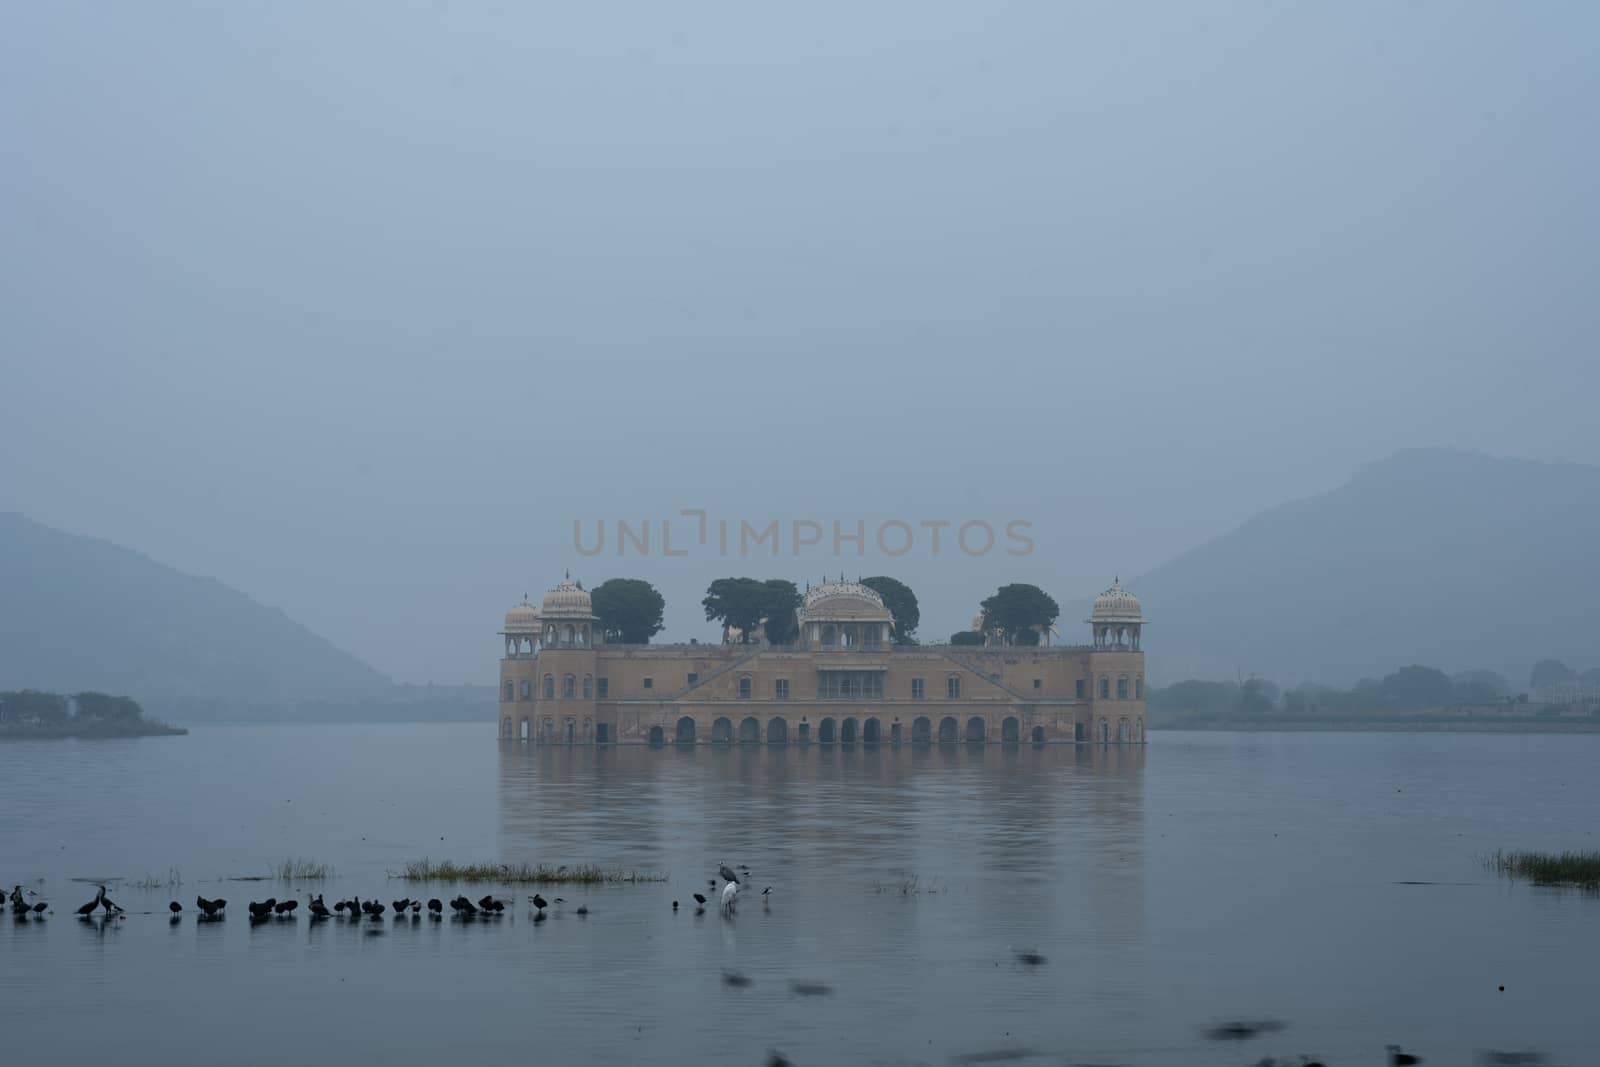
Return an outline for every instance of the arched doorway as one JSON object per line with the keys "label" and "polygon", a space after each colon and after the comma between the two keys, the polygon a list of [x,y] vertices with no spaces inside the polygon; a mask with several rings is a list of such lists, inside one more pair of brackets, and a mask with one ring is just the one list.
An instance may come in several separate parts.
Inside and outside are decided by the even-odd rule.
{"label": "arched doorway", "polygon": [[733,736],[733,729],[731,720],[726,717],[718,717],[713,723],[711,737],[712,743],[731,743]]}
{"label": "arched doorway", "polygon": [[596,724],[595,728],[596,732],[595,738],[597,744],[607,744],[610,740],[610,728],[608,723],[601,722]]}
{"label": "arched doorway", "polygon": [[531,720],[524,716],[520,721],[520,738],[523,740],[532,740],[533,736],[533,725]]}
{"label": "arched doorway", "polygon": [[966,728],[966,738],[967,742],[981,743],[985,741],[985,733],[986,725],[983,717],[973,716],[968,721]]}
{"label": "arched doorway", "polygon": [[688,716],[683,716],[676,722],[675,741],[680,744],[694,744],[696,739],[696,729],[694,720]]}
{"label": "arched doorway", "polygon": [[891,744],[897,746],[902,745],[902,723],[896,721],[891,724]]}
{"label": "arched doorway", "polygon": [[919,716],[914,719],[912,726],[912,743],[929,743],[932,739],[932,728],[931,719],[926,716]]}
{"label": "arched doorway", "polygon": [[555,727],[553,718],[547,717],[543,723],[543,743],[548,744],[555,744]]}
{"label": "arched doorway", "polygon": [[574,744],[576,739],[576,727],[573,720],[568,719],[565,724],[565,743],[569,746]]}
{"label": "arched doorway", "polygon": [[1110,740],[1109,725],[1108,720],[1102,719],[1100,723],[1100,742],[1103,744],[1108,744]]}
{"label": "arched doorway", "polygon": [[1020,725],[1017,718],[1008,716],[1002,720],[1002,743],[1016,744],[1020,739]]}
{"label": "arched doorway", "polygon": [[744,743],[760,743],[761,737],[761,727],[759,721],[753,717],[747,717],[741,720],[739,731],[739,742]]}
{"label": "arched doorway", "polygon": [[1119,744],[1127,744],[1131,738],[1131,729],[1129,721],[1125,718],[1120,718],[1118,725],[1117,739]]}
{"label": "arched doorway", "polygon": [[767,744],[787,744],[787,724],[785,719],[781,717],[774,717],[767,723]]}
{"label": "arched doorway", "polygon": [[803,721],[798,727],[798,742],[803,745],[811,743],[811,724]]}
{"label": "arched doorway", "polygon": [[1085,725],[1081,722],[1074,722],[1074,742],[1080,745],[1086,741],[1086,736]]}
{"label": "arched doorway", "polygon": [[1035,725],[1032,730],[1032,740],[1035,745],[1042,745],[1045,741],[1045,731],[1043,725]]}
{"label": "arched doorway", "polygon": [[513,722],[510,717],[504,717],[502,723],[502,730],[501,737],[505,739],[510,739],[514,737],[514,731]]}
{"label": "arched doorway", "polygon": [[835,721],[831,717],[820,720],[817,739],[821,743],[833,743],[836,739],[836,730]]}
{"label": "arched doorway", "polygon": [[852,717],[847,717],[841,722],[840,737],[841,743],[852,744],[858,740],[858,721]]}
{"label": "arched doorway", "polygon": [[946,716],[941,721],[939,727],[939,741],[943,743],[953,743],[959,739],[959,723],[953,716]]}
{"label": "arched doorway", "polygon": [[862,741],[867,744],[878,744],[881,739],[881,723],[876,717],[869,717],[863,721],[862,730]]}
{"label": "arched doorway", "polygon": [[665,740],[664,729],[662,725],[657,724],[650,727],[648,734],[648,741],[650,745],[657,746],[663,745]]}

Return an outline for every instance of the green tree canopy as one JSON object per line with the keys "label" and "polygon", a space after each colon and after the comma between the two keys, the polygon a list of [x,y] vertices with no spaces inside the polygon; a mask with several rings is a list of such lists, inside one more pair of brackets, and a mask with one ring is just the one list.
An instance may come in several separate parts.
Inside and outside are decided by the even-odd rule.
{"label": "green tree canopy", "polygon": [[793,582],[781,579],[761,580],[745,577],[720,578],[712,582],[702,603],[707,621],[717,621],[740,632],[740,643],[749,643],[756,628],[764,625],[767,641],[776,644],[792,643],[796,633],[795,613],[801,602],[800,593]]}
{"label": "green tree canopy", "polygon": [[1456,696],[1456,684],[1442,671],[1435,668],[1418,665],[1410,665],[1399,669],[1383,678],[1378,685],[1377,700],[1380,707],[1410,710],[1446,706],[1454,703]]}
{"label": "green tree canopy", "polygon": [[920,612],[916,594],[907,586],[895,578],[884,576],[875,576],[862,579],[862,584],[872,589],[880,595],[893,618],[893,642],[899,645],[915,644],[915,632],[920,622]]}
{"label": "green tree canopy", "polygon": [[789,644],[794,642],[798,634],[798,627],[796,613],[802,602],[802,596],[794,582],[782,579],[770,579],[762,583],[764,596],[761,618],[767,641],[773,644]]}
{"label": "green tree canopy", "polygon": [[1535,664],[1530,674],[1530,688],[1536,690],[1571,681],[1575,677],[1574,673],[1564,662],[1554,659],[1544,659]]}
{"label": "green tree canopy", "polygon": [[614,578],[603,582],[591,592],[593,611],[599,618],[607,641],[626,644],[644,644],[663,629],[664,598],[652,584],[640,579]]}
{"label": "green tree canopy", "polygon": [[949,639],[950,645],[967,646],[983,645],[985,637],[981,632],[968,630],[954,632]]}
{"label": "green tree canopy", "polygon": [[998,631],[1008,643],[1015,643],[1016,634],[1026,629],[1036,628],[1040,631],[1046,631],[1059,615],[1060,610],[1056,601],[1038,587],[1030,584],[1009,584],[1000,587],[996,594],[981,602],[985,629]]}
{"label": "green tree canopy", "polygon": [[143,715],[142,707],[133,699],[125,696],[114,696],[96,692],[82,692],[73,696],[79,718],[103,720],[110,722],[130,723],[139,721]]}
{"label": "green tree canopy", "polygon": [[66,697],[57,694],[32,690],[0,692],[0,723],[24,723],[28,722],[53,723],[65,721],[68,716],[68,702]]}

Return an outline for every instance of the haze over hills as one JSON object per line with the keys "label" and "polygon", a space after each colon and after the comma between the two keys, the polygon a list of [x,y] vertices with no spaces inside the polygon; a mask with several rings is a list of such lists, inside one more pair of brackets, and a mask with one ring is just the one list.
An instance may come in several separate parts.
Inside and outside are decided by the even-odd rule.
{"label": "haze over hills", "polygon": [[[1220,679],[1253,674],[1288,685],[1306,681],[1342,684],[1386,674],[1402,664],[1421,663],[1452,671],[1491,667],[1525,689],[1531,665],[1547,656],[1584,664],[1600,659],[1600,615],[1596,602],[1600,573],[1594,538],[1600,527],[1600,467],[1509,459],[1445,449],[1406,450],[1365,466],[1336,490],[1269,509],[1225,535],[1197,547],[1131,582],[1152,622],[1145,637],[1153,680],[1160,685],[1191,677]],[[1062,614],[1082,618],[1088,606],[1078,603]]]}
{"label": "haze over hills", "polygon": [[397,688],[388,678],[274,609],[214,580],[186,575],[130,549],[45,527],[15,513],[0,513],[0,689],[95,690],[130,695],[158,711],[201,705],[277,706],[304,701],[365,701],[389,698]]}

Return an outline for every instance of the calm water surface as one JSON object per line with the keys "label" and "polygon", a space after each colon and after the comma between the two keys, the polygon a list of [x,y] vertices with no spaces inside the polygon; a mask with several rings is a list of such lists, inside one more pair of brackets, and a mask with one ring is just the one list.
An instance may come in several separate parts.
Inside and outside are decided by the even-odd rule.
{"label": "calm water surface", "polygon": [[[0,1031],[9,1061],[27,1063],[535,1062],[757,1064],[775,1047],[799,1063],[948,1063],[973,1052],[1024,1048],[1053,1063],[1236,1064],[1313,1052],[1333,1064],[1381,1064],[1384,1044],[1398,1041],[1438,1064],[1472,1064],[1484,1048],[1544,1050],[1555,1064],[1600,1064],[1600,1027],[1593,1026],[1600,898],[1500,882],[1480,866],[1493,848],[1592,848],[1600,798],[1600,736],[1158,733],[1146,751],[1023,747],[536,750],[492,741],[488,725],[197,727],[188,738],[0,744],[0,880],[32,886],[57,909],[47,921],[0,921]],[[500,922],[290,922],[249,925],[244,902],[308,888],[227,879],[263,874],[290,855],[333,864],[326,898],[418,896],[388,874],[414,858],[592,863],[669,873],[667,884],[558,891],[569,903],[536,926],[522,903]],[[672,911],[724,863],[750,865],[754,887],[775,886],[769,909],[750,896],[733,919]],[[1204,1041],[1205,1025],[1237,1016],[1284,1019],[1287,1028],[1243,1045]],[[125,921],[83,923],[71,911],[111,879]],[[196,924],[195,894],[229,898],[227,922]],[[127,883],[172,872],[182,888],[139,889]],[[796,996],[791,979],[827,982],[831,995]],[[483,885],[470,892],[524,898],[530,890]],[[1048,957],[1040,968],[1014,962],[1022,946]],[[722,984],[725,968],[750,976],[744,989]],[[184,900],[183,920],[168,923],[167,901]]]}

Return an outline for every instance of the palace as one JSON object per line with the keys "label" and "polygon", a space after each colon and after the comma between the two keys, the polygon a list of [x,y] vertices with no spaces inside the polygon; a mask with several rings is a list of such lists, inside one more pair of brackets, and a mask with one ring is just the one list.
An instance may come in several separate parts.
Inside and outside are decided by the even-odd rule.
{"label": "palace", "polygon": [[569,578],[550,590],[537,608],[525,598],[506,615],[500,676],[499,737],[549,744],[664,743],[906,743],[953,742],[1143,744],[1146,736],[1140,601],[1116,582],[1096,600],[1090,617],[1091,645],[894,645],[890,641],[892,617],[877,592],[858,582],[839,580],[808,587],[797,615],[798,637],[795,644],[607,645],[587,591]]}

